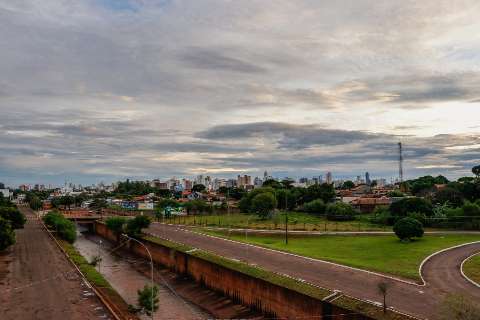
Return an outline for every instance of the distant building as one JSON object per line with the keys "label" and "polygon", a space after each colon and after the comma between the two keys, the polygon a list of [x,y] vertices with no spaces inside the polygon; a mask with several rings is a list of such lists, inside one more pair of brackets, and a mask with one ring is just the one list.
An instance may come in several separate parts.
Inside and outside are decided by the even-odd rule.
{"label": "distant building", "polygon": [[5,187],[4,183],[1,183],[0,181],[0,189],[5,189]]}
{"label": "distant building", "polygon": [[244,176],[238,175],[237,178],[237,186],[245,188],[246,186],[250,186],[252,185],[251,176],[245,175]]}
{"label": "distant building", "polygon": [[369,172],[366,172],[365,175],[365,182],[367,185],[371,185],[370,175]]}
{"label": "distant building", "polygon": [[331,172],[327,172],[326,177],[326,183],[328,184],[332,184],[333,182],[333,176]]}
{"label": "distant building", "polygon": [[10,199],[10,191],[9,189],[1,188],[0,191],[0,193],[3,197],[4,198]]}

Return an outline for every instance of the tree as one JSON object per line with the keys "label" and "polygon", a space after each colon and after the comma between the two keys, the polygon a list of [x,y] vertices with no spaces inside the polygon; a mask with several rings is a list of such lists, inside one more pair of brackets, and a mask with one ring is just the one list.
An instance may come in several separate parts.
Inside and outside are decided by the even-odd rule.
{"label": "tree", "polygon": [[277,201],[277,208],[279,209],[286,210],[284,209],[293,210],[296,206],[296,199],[295,194],[292,189],[277,189],[275,193],[275,194]]}
{"label": "tree", "polygon": [[335,193],[334,187],[330,184],[324,183],[325,184],[317,185],[313,185],[308,187],[305,194],[303,198],[304,202],[309,202],[317,199],[321,199],[326,203],[330,202],[334,199],[336,194]]}
{"label": "tree", "polygon": [[95,198],[94,198],[90,205],[90,208],[94,209],[98,212],[100,212],[102,208],[106,208],[107,207],[107,203],[105,199],[101,197],[97,197]]}
{"label": "tree", "polygon": [[475,178],[480,179],[480,165],[476,165],[478,166],[474,166],[472,169],[472,173],[477,177]]}
{"label": "tree", "polygon": [[304,210],[309,213],[320,215],[321,215],[325,214],[326,206],[322,199],[317,199],[310,202],[304,204]]}
{"label": "tree", "polygon": [[267,192],[265,193],[261,193],[255,196],[252,200],[251,207],[251,211],[255,213],[262,218],[266,218],[270,215],[277,205],[277,203],[275,197],[273,193]]}
{"label": "tree", "polygon": [[390,285],[389,283],[385,282],[382,281],[377,284],[377,289],[380,295],[381,294],[383,298],[383,313],[386,313],[387,310],[386,297],[387,296]]}
{"label": "tree", "polygon": [[348,180],[346,181],[342,184],[341,190],[342,189],[346,190],[351,189],[355,187],[355,185],[352,181]]}
{"label": "tree", "polygon": [[399,201],[394,202],[390,205],[389,209],[392,215],[398,217],[406,217],[409,212],[419,212],[423,213],[428,217],[433,215],[433,209],[432,204],[428,201],[422,198],[414,197],[409,198],[405,198]]}
{"label": "tree", "polygon": [[206,186],[202,184],[196,184],[192,187],[192,191],[195,192],[200,192],[200,193],[205,191],[206,190]]}
{"label": "tree", "polygon": [[343,221],[354,220],[355,211],[353,207],[349,204],[347,204],[342,202],[338,202],[336,203],[328,204],[326,208],[326,215],[328,220],[339,221]]}
{"label": "tree", "polygon": [[415,237],[422,237],[424,232],[422,224],[417,220],[408,216],[397,221],[394,226],[393,230],[399,239],[403,241],[408,241]]}
{"label": "tree", "polygon": [[250,192],[244,194],[242,198],[239,203],[239,207],[242,212],[254,212],[252,209],[252,201],[254,197],[262,193],[268,193],[275,194],[275,189],[274,189],[270,187],[264,187],[256,189],[255,189]]}
{"label": "tree", "polygon": [[38,209],[42,208],[42,202],[38,196],[34,195],[33,195],[28,202],[29,202],[29,205],[32,210],[40,210]]}
{"label": "tree", "polygon": [[459,191],[455,189],[450,187],[446,187],[446,188],[439,190],[435,195],[435,201],[440,204],[444,204],[448,202],[449,203],[455,207],[458,207],[462,205],[464,200],[463,194]]}
{"label": "tree", "polygon": [[[153,287],[146,285],[145,285],[143,289],[137,291],[138,295],[138,304],[142,311],[143,310],[149,316],[154,312],[158,310],[158,302],[159,304],[158,292],[159,290],[157,286],[153,286]],[[152,298],[153,296],[153,300],[152,302]]]}
{"label": "tree", "polygon": [[15,243],[15,234],[13,230],[9,221],[1,217],[0,218],[0,251],[4,250]]}
{"label": "tree", "polygon": [[262,185],[264,187],[270,187],[276,189],[280,189],[285,187],[281,183],[274,179],[269,179],[265,181],[264,181]]}
{"label": "tree", "polygon": [[149,218],[145,216],[140,215],[128,221],[125,228],[126,233],[130,236],[136,238],[140,237],[142,233],[142,229],[147,228],[148,228],[151,222]]}
{"label": "tree", "polygon": [[17,208],[13,207],[0,207],[0,217],[1,217],[9,221],[10,221],[11,227],[14,229],[19,229],[23,228],[26,221],[26,219],[24,216]]}

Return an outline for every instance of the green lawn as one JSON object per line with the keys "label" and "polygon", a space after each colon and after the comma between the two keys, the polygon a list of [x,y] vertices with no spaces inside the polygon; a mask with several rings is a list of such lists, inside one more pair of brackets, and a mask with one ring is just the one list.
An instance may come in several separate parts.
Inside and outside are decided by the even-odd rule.
{"label": "green lawn", "polygon": [[[290,236],[288,245],[285,245],[284,237],[280,235],[257,235],[249,234],[246,242],[274,249],[290,252],[301,255],[330,261],[354,267],[398,276],[415,280],[419,280],[418,268],[422,260],[432,253],[445,248],[468,242],[480,240],[480,235],[428,235],[418,240],[407,243],[402,243],[394,235],[360,236]],[[227,233],[219,231],[203,230],[201,232],[224,237],[228,237]],[[245,234],[232,233],[229,238],[245,242]]]}
{"label": "green lawn", "polygon": [[[244,214],[202,215],[173,217],[165,221],[169,223],[176,223],[188,225],[197,225],[213,227],[248,228],[259,229],[285,229],[285,213],[281,212],[269,219],[261,219],[254,215]],[[299,212],[288,212],[288,226],[290,230],[328,231],[391,231],[391,227],[387,226],[385,227],[369,223],[365,215],[361,215],[357,216],[357,220],[353,221],[336,222],[327,220],[323,217]]]}
{"label": "green lawn", "polygon": [[480,284],[480,254],[477,254],[477,255],[473,257],[466,261],[463,267],[463,270],[466,276],[477,283]]}

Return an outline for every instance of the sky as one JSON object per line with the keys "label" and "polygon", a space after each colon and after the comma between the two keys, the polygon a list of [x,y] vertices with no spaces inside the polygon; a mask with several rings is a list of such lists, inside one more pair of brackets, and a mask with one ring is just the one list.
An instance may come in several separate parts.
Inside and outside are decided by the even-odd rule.
{"label": "sky", "polygon": [[263,175],[264,169],[280,177],[319,176],[331,171],[335,177],[354,177],[368,172],[374,177],[398,177],[397,142],[404,143],[405,177],[442,174],[452,179],[471,174],[470,168],[480,162],[480,4],[478,0],[433,0],[413,1],[339,0],[331,1],[309,0],[189,0],[0,0],[0,181],[12,185],[24,183],[62,184],[65,180],[85,184],[129,178],[145,179],[203,175],[230,177],[240,174]]}

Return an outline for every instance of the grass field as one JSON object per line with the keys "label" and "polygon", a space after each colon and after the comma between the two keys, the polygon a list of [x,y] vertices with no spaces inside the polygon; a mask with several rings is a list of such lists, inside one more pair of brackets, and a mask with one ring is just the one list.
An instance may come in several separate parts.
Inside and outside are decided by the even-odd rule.
{"label": "grass field", "polygon": [[480,254],[477,254],[465,262],[463,269],[465,275],[478,284],[480,284]]}
{"label": "grass field", "polygon": [[[242,214],[205,215],[173,217],[165,221],[169,223],[176,223],[188,225],[194,225],[214,227],[246,228],[261,229],[285,229],[285,213],[282,212],[277,214],[272,218],[264,220],[257,217],[256,215]],[[328,231],[391,231],[391,227],[387,226],[386,227],[373,224],[368,222],[365,215],[359,215],[355,221],[347,221],[339,222],[329,221],[322,217],[304,213],[296,212],[288,212],[288,226],[290,230]]]}
{"label": "grass field", "polygon": [[[480,235],[428,235],[418,240],[407,243],[400,242],[394,235],[357,236],[289,236],[289,245],[285,245],[284,237],[280,235],[256,235],[250,234],[245,239],[245,234],[231,233],[230,238],[236,240],[310,257],[334,262],[363,269],[370,270],[416,280],[420,279],[418,269],[422,260],[432,253],[445,248],[468,242],[480,240]],[[202,230],[201,232],[223,237],[228,237],[227,233],[220,231]]]}

